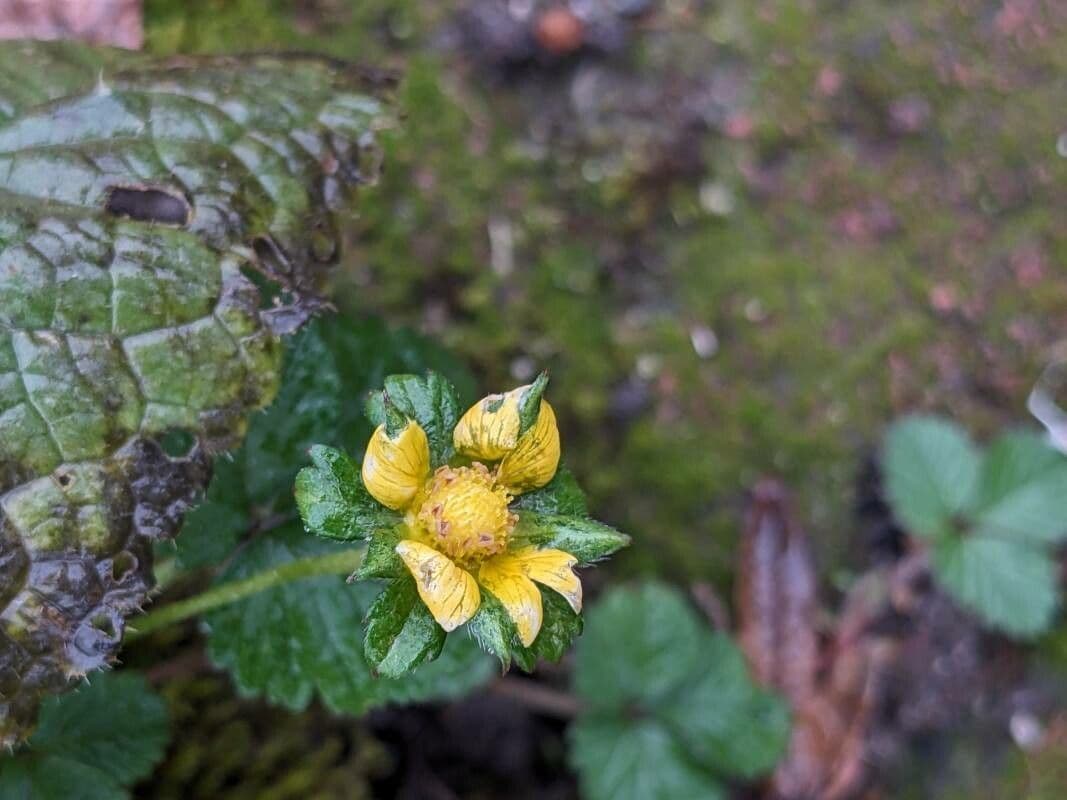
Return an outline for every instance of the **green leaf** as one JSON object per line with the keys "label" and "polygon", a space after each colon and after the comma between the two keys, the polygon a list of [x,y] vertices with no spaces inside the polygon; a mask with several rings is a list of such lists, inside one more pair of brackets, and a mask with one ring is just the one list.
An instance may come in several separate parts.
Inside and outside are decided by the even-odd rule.
{"label": "green leaf", "polygon": [[224,456],[216,460],[211,482],[201,503],[186,516],[180,536],[176,541],[178,562],[184,569],[194,569],[220,563],[225,559],[248,531],[252,523],[248,509],[249,503],[243,479],[243,452],[234,457]]}
{"label": "green leaf", "polygon": [[651,709],[682,688],[693,675],[699,662],[702,640],[707,634],[693,610],[677,592],[661,584],[648,583],[632,590],[619,589],[609,592],[586,615],[586,629],[576,648],[575,689],[591,708],[618,711],[632,705]]}
{"label": "green leaf", "polygon": [[545,514],[556,514],[568,516],[588,516],[585,497],[574,476],[569,470],[561,466],[551,481],[541,489],[519,496],[512,506],[513,510],[525,510]]}
{"label": "green leaf", "polygon": [[521,436],[534,425],[540,413],[542,398],[548,384],[549,378],[547,371],[542,371],[519,399],[518,410],[520,423],[519,432]]}
{"label": "green leaf", "polygon": [[562,550],[575,556],[581,564],[593,563],[616,552],[630,543],[631,537],[591,518],[542,514],[528,511],[520,511],[514,533],[516,539],[525,541],[540,548],[553,548]]}
{"label": "green leaf", "polygon": [[728,796],[720,783],[706,770],[693,763],[680,744],[662,726],[651,720],[591,717],[582,717],[569,730],[570,760],[581,779],[582,797],[591,800],[723,800]]}
{"label": "green leaf", "polygon": [[707,641],[692,682],[661,708],[660,713],[700,763],[713,767],[717,774],[749,780],[771,771],[784,752],[788,742],[790,730],[789,712],[785,702],[776,696],[755,686],[751,681],[741,652],[725,635],[713,634],[705,637]]}
{"label": "green leaf", "polygon": [[[216,664],[229,670],[241,691],[293,709],[304,709],[317,692],[332,710],[358,714],[378,704],[458,696],[485,681],[492,672],[492,665],[466,637],[450,637],[440,657],[401,680],[374,677],[364,654],[364,618],[378,591],[378,586],[359,582],[347,584],[343,576],[327,576],[279,585],[208,614],[205,621],[210,634],[209,655]],[[306,535],[297,524],[282,527],[249,543],[219,581],[243,579],[294,560],[336,550],[340,545]]]}
{"label": "green leaf", "polygon": [[504,607],[492,593],[482,587],[481,592],[481,603],[478,610],[466,626],[469,633],[486,652],[498,658],[504,671],[509,670],[512,660],[514,649],[521,646],[516,628],[510,619]]}
{"label": "green leaf", "polygon": [[419,596],[413,580],[409,575],[393,581],[378,596],[367,613],[364,653],[374,673],[387,677],[398,678],[404,676],[420,664],[437,658],[445,644],[446,633],[435,621]]}
{"label": "green leaf", "polygon": [[374,579],[387,579],[396,578],[408,574],[406,567],[395,550],[396,546],[402,537],[400,525],[392,528],[383,528],[375,531],[368,541],[367,548],[362,564],[356,574],[357,580]]}
{"label": "green leaf", "polygon": [[936,543],[932,550],[932,565],[936,579],[960,604],[969,609],[991,627],[1020,638],[1030,638],[1048,630],[1059,602],[1057,565],[1047,554],[1022,542],[1015,542],[1006,539],[972,535],[952,538]]}
{"label": "green leaf", "polygon": [[[234,455],[218,462],[203,505],[189,515],[177,541],[180,563],[188,568],[221,563],[245,533],[266,518],[292,511],[294,478],[313,444],[321,443],[349,453],[361,452],[373,430],[352,398],[366,395],[373,387],[380,386],[388,372],[431,367],[446,372],[451,380],[473,393],[473,380],[458,361],[430,341],[403,329],[392,329],[373,317],[357,320],[340,317],[316,318],[291,339],[285,355],[282,384],[274,403],[265,412],[253,415],[244,446]],[[324,519],[347,537],[344,516],[336,518],[324,513]],[[352,491],[368,500],[365,492],[358,486]],[[319,480],[328,481],[329,475],[318,475]]]}
{"label": "green leaf", "polygon": [[[5,497],[0,545],[0,615],[20,619],[0,636],[0,660],[7,676],[0,702],[0,743],[7,743],[31,722],[41,691],[58,691],[73,677],[111,662],[121,642],[123,619],[143,604],[149,586],[152,542],[171,537],[208,480],[211,456],[239,444],[251,413],[269,403],[278,387],[282,335],[294,331],[318,306],[317,289],[338,245],[333,216],[353,187],[374,177],[377,170],[375,135],[388,116],[368,73],[309,57],[187,58],[175,62],[69,44],[7,42],[0,45],[0,62],[33,80],[0,80],[0,464],[0,493]],[[192,446],[185,454],[164,450],[182,439]],[[235,520],[229,519],[222,537],[231,537]]]}
{"label": "green leaf", "polygon": [[482,603],[478,611],[467,626],[469,634],[489,653],[497,657],[506,672],[513,660],[526,672],[532,672],[540,659],[557,663],[569,650],[575,638],[581,634],[583,627],[583,616],[574,613],[565,599],[557,593],[544,587],[539,587],[542,596],[543,614],[542,626],[533,643],[527,648],[520,641],[517,629],[499,600],[487,589],[481,588]]}
{"label": "green leaf", "polygon": [[375,531],[397,525],[400,516],[380,505],[364,488],[356,465],[347,455],[330,447],[315,445],[308,453],[315,467],[306,467],[297,474],[295,485],[295,499],[307,530],[315,534],[340,541],[348,541],[369,538]]}
{"label": "green leaf", "polygon": [[[583,787],[590,797],[630,796],[628,783],[655,779],[626,772],[628,764],[645,756],[631,750],[638,735],[661,764],[641,771],[663,772],[670,781],[694,780],[696,774],[711,787],[689,790],[708,792],[719,786],[717,779],[750,779],[771,771],[784,751],[789,737],[789,717],[784,701],[752,684],[740,651],[727,637],[708,631],[679,593],[660,584],[645,584],[635,589],[613,589],[588,614],[586,631],[577,648],[573,687],[590,715],[576,723],[572,737],[572,761],[580,772]],[[634,796],[665,796],[657,785],[651,783]]]}
{"label": "green leaf", "polygon": [[895,515],[912,534],[930,538],[938,538],[952,533],[954,517],[970,509],[973,502],[979,473],[980,457],[966,433],[953,423],[935,417],[913,416],[893,424],[887,436],[883,461],[887,493]]}
{"label": "green leaf", "polygon": [[1062,541],[1067,534],[1067,515],[1064,511],[1067,500],[1067,458],[1051,447],[1042,436],[1032,433],[1016,432],[1003,435],[989,447],[983,460],[976,494],[975,531],[979,536],[1002,537],[1039,544],[1054,544]]}
{"label": "green leaf", "polygon": [[163,702],[138,674],[124,673],[101,673],[76,691],[61,698],[50,698],[42,707],[38,728],[25,746],[14,755],[0,759],[0,797],[33,800],[121,800],[128,797],[127,788],[148,775],[163,755],[169,738],[167,712]]}
{"label": "green leaf", "polygon": [[[430,446],[432,467],[436,467],[447,462],[454,452],[452,434],[460,416],[460,402],[455,387],[443,375],[430,371],[424,376],[405,374],[390,375],[384,381],[384,391],[379,397],[388,397],[390,405],[405,416],[418,422],[426,433]],[[385,423],[385,406],[378,399],[367,403],[367,412],[371,422],[376,426]]]}

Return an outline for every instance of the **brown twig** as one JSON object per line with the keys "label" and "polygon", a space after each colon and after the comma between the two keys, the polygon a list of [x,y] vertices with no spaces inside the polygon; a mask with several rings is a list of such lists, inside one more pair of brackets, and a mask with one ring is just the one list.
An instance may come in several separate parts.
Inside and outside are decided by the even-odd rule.
{"label": "brown twig", "polygon": [[532,680],[510,676],[503,676],[489,686],[490,691],[516,701],[531,711],[550,717],[567,720],[577,716],[582,710],[582,703],[571,694],[549,687]]}

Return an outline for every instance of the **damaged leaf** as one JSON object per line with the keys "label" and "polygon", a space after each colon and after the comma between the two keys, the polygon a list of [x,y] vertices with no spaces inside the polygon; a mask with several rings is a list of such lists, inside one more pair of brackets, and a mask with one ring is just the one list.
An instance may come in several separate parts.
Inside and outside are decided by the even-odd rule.
{"label": "damaged leaf", "polygon": [[[316,308],[315,289],[338,247],[333,218],[353,187],[375,178],[378,162],[375,132],[384,121],[380,79],[364,72],[305,58],[213,58],[155,61],[141,55],[61,43],[10,42],[0,45],[0,546],[0,743],[21,737],[42,695],[64,690],[72,679],[111,661],[121,641],[126,617],[141,606],[151,582],[151,544],[173,535],[210,473],[211,457],[241,441],[249,412],[269,404],[277,389],[281,351],[279,336],[297,328]],[[187,452],[171,452],[173,440],[191,442]]]}

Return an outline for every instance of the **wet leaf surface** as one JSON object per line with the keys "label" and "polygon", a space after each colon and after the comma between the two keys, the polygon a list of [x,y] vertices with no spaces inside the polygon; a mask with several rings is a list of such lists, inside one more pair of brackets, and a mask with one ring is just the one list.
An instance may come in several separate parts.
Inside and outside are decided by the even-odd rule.
{"label": "wet leaf surface", "polygon": [[[277,389],[281,356],[280,335],[294,329],[316,309],[315,289],[336,251],[333,217],[356,185],[371,180],[378,171],[374,132],[384,120],[377,76],[311,59],[254,58],[153,61],[139,55],[64,44],[14,42],[0,46],[0,586],[0,739],[10,741],[32,720],[40,695],[64,690],[70,679],[109,663],[121,641],[126,617],[141,606],[151,581],[151,542],[171,537],[209,476],[212,456],[239,443],[250,412],[269,403]],[[170,456],[159,443],[179,431],[192,444],[186,453]]]}

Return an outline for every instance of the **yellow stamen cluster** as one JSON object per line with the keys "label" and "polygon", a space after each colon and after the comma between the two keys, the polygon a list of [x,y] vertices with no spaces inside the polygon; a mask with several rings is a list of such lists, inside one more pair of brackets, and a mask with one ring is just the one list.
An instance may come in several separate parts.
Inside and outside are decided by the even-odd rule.
{"label": "yellow stamen cluster", "polygon": [[475,462],[469,467],[440,467],[434,474],[424,489],[424,498],[414,514],[414,520],[427,537],[429,544],[458,562],[467,563],[476,562],[506,550],[508,537],[518,518],[507,509],[513,496],[504,488],[495,484],[494,475],[481,462]]}

